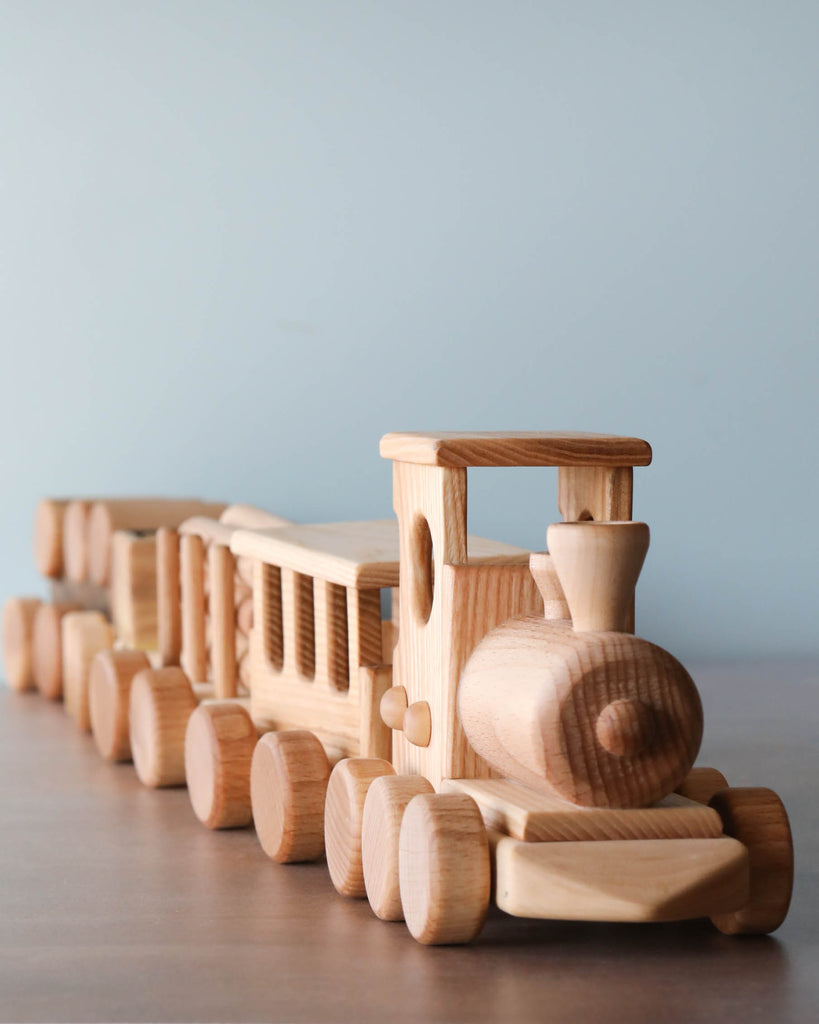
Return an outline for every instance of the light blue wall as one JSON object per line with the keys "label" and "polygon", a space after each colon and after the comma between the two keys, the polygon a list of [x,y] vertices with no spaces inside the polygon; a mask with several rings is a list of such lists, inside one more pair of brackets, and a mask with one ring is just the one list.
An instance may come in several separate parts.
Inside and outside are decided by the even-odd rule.
{"label": "light blue wall", "polygon": [[[636,475],[636,513],[652,525],[653,545],[641,584],[640,631],[688,658],[805,654],[817,648],[817,430],[819,6],[812,2],[421,2],[47,2],[6,0],[0,7],[1,381],[2,480],[0,596],[39,588],[30,553],[31,512],[40,494],[165,491],[257,502],[306,521],[391,515],[390,468],[376,453],[380,434],[393,429],[495,428],[585,429],[638,434],[654,444],[655,464]],[[475,473],[471,528],[539,548],[556,511],[552,471]]]}

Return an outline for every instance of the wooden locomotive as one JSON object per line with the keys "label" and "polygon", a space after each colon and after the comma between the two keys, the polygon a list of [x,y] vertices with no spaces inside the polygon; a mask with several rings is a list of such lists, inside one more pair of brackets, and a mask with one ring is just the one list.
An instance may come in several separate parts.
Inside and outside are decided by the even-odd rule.
{"label": "wooden locomotive", "polygon": [[[133,760],[148,785],[187,784],[195,814],[212,829],[255,824],[263,850],[279,863],[325,858],[335,887],[341,895],[367,898],[378,918],[405,921],[413,937],[426,944],[467,942],[479,933],[491,902],[515,916],[616,921],[660,921],[709,916],[724,933],[772,932],[788,913],[794,858],[787,815],[778,797],[767,789],[732,789],[714,768],[693,768],[703,729],[701,702],[689,674],[670,653],[633,635],[634,588],[649,544],[648,526],[631,520],[633,468],[651,462],[649,444],[633,438],[580,434],[510,433],[502,434],[391,434],[381,439],[381,455],[393,461],[396,521],[297,526],[251,509],[172,524],[156,536],[157,657],[152,669],[128,649],[97,653],[90,675],[108,673],[110,686],[92,679],[91,712],[119,730],[100,728],[99,748]],[[467,536],[466,472],[472,466],[557,466],[560,522],[548,527],[548,554]],[[7,672],[20,648],[3,615]]]}

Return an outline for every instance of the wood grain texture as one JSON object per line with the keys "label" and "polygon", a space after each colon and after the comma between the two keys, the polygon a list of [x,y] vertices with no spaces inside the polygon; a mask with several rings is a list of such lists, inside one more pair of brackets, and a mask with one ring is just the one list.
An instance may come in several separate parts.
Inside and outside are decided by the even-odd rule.
{"label": "wood grain texture", "polygon": [[196,499],[143,498],[121,498],[95,501],[88,511],[87,526],[88,575],[92,581],[103,586],[109,584],[111,564],[111,548],[114,532],[120,529],[139,532],[154,531],[163,526],[176,528],[186,519],[194,515],[202,515],[217,518],[225,508],[224,503],[210,503]]}
{"label": "wood grain texture", "polygon": [[169,527],[162,527],[156,532],[157,584],[157,630],[158,648],[163,666],[176,666],[180,663],[182,644],[181,576],[180,561],[180,539],[177,531]]}
{"label": "wood grain texture", "polygon": [[440,583],[428,623],[419,623],[408,594],[402,594],[402,625],[395,654],[394,682],[405,689],[409,706],[423,701],[429,705],[431,724],[430,738],[427,746],[415,746],[401,731],[393,734],[394,763],[401,774],[422,774],[436,786],[446,777],[488,777],[491,769],[469,744],[457,713],[456,697],[463,669],[475,647],[487,632],[514,615],[533,611],[542,613],[542,601],[527,565],[439,565],[436,560],[435,577]]}
{"label": "wood grain texture", "polygon": [[[530,617],[511,620],[485,638],[473,654],[461,678],[458,699],[459,718],[473,748],[502,775],[585,806],[635,807],[651,805],[674,790],[688,773],[699,748],[703,727],[702,708],[697,690],[684,667],[663,649],[625,633],[578,633],[564,625]],[[614,702],[622,700],[642,701],[650,714],[653,740],[633,756],[618,756],[601,746],[596,727],[600,714]]]}
{"label": "wood grain texture", "polygon": [[141,651],[125,649],[100,650],[91,661],[88,680],[90,725],[96,747],[104,759],[113,762],[131,761],[129,719],[129,704],[131,683],[136,674],[151,667],[147,655]]}
{"label": "wood grain texture", "polygon": [[187,724],[184,744],[185,774],[191,805],[198,819],[210,829],[222,829],[248,826],[252,819],[250,784],[251,762],[258,734],[246,708],[232,700],[201,703],[191,714]]}
{"label": "wood grain texture", "polygon": [[709,912],[713,922],[724,934],[767,934],[776,930],[783,923],[789,908],[793,887],[794,865],[793,843],[788,815],[778,795],[768,788],[726,788],[713,795],[709,805],[719,813],[726,834],[741,842],[748,852],[750,863],[750,885],[747,899],[737,906],[722,908],[720,913]]}
{"label": "wood grain texture", "polygon": [[338,762],[331,773],[327,787],[324,823],[325,848],[329,873],[336,891],[343,896],[360,898],[366,896],[361,855],[361,841],[364,804],[369,786],[377,777],[394,774],[394,768],[386,761],[375,758],[347,758]]}
{"label": "wood grain texture", "polygon": [[367,791],[363,812],[361,846],[363,875],[367,897],[373,912],[383,921],[400,921],[404,919],[400,893],[399,868],[399,838],[404,811],[413,797],[434,792],[430,783],[421,776],[384,775],[374,780]]}
{"label": "wood grain texture", "polygon": [[649,545],[649,529],[647,524],[638,522],[588,522],[553,523],[547,529],[547,542],[555,570],[568,605],[574,629],[579,632],[624,632],[628,630],[628,616],[633,605],[635,588]]}
{"label": "wood grain texture", "polygon": [[40,574],[49,578],[60,578],[64,571],[63,542],[63,520],[68,499],[47,498],[38,502],[35,514],[33,544],[35,565]]}
{"label": "wood grain texture", "polygon": [[188,720],[198,703],[196,694],[184,672],[178,666],[139,671],[133,679],[130,692],[129,709],[129,730],[131,751],[135,769],[142,783],[151,788],[185,785],[185,733]]}
{"label": "wood grain texture", "polygon": [[19,692],[36,688],[33,669],[34,620],[42,602],[38,597],[15,597],[7,600],[3,606],[2,619],[2,652],[5,677],[10,687]]}
{"label": "wood grain texture", "polygon": [[288,568],[305,576],[316,577],[340,586],[352,586],[364,589],[398,586],[398,540],[397,527],[393,520],[369,521],[292,526],[270,531],[235,531],[230,547],[235,554]]}
{"label": "wood grain texture", "polygon": [[139,649],[154,650],[158,647],[157,571],[157,542],[154,534],[137,534],[130,531],[116,531],[112,539],[110,580],[111,594],[111,616],[119,639],[128,646]]}
{"label": "wood grain texture", "polygon": [[486,833],[478,807],[470,797],[460,793],[417,795],[410,801],[403,815],[399,840],[399,879],[401,902],[408,929],[417,941],[430,945],[465,943],[471,941],[482,929],[489,906],[491,890],[490,859]]}
{"label": "wood grain texture", "polygon": [[529,564],[530,571],[543,601],[543,613],[545,619],[563,621],[570,620],[569,608],[556,570],[553,563],[551,556],[548,552],[534,552],[530,555]]}
{"label": "wood grain texture", "polygon": [[41,695],[53,700],[60,700],[63,694],[62,619],[67,613],[84,610],[80,604],[72,602],[43,604],[35,611],[32,645],[32,670],[35,683]]}
{"label": "wood grain texture", "polygon": [[742,844],[730,838],[704,839],[621,840],[602,842],[525,843],[505,836],[494,842],[496,904],[507,913],[520,917],[565,920],[618,921],[672,921],[706,916],[740,907],[747,900],[749,880],[748,852]]}
{"label": "wood grain texture", "polygon": [[330,772],[330,765],[320,741],[310,731],[299,730],[277,733],[267,733],[260,738],[253,755],[250,779],[253,820],[260,843],[266,855],[278,863],[291,863],[316,860],[324,854],[324,830],[325,800]]}
{"label": "wood grain texture", "polygon": [[722,834],[722,822],[716,811],[673,793],[649,808],[614,809],[578,807],[556,797],[506,779],[486,779],[482,780],[444,780],[441,792],[462,792],[474,799],[480,809],[487,828],[525,842],[563,842],[638,839],[716,838]]}
{"label": "wood grain texture", "polygon": [[568,522],[589,520],[600,521],[626,521],[632,519],[633,487],[633,469],[629,466],[596,466],[583,466],[560,467],[558,471],[558,507],[563,520]]}
{"label": "wood grain texture", "polygon": [[561,432],[508,431],[504,432],[432,432],[390,433],[381,438],[380,453],[382,457],[405,463],[452,468],[506,466],[645,466],[651,462],[651,449],[647,442],[634,438],[600,434]]}
{"label": "wood grain texture", "polygon": [[362,756],[380,758],[390,761],[392,754],[392,733],[390,728],[384,721],[380,710],[382,706],[385,693],[390,690],[392,681],[392,665],[362,665],[359,669],[360,715],[360,730],[359,749]]}
{"label": "wood grain texture", "polygon": [[92,611],[70,612],[62,618],[63,696],[65,710],[82,732],[89,732],[91,728],[89,709],[89,674],[92,660],[98,652],[110,650],[114,646],[115,630],[100,612]]}

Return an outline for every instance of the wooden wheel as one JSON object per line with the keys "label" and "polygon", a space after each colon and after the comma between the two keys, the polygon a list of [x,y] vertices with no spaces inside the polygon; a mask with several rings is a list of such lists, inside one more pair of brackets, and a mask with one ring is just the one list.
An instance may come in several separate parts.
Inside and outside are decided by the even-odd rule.
{"label": "wooden wheel", "polygon": [[91,728],[89,705],[89,676],[91,661],[98,652],[112,649],[114,642],[114,630],[103,614],[96,611],[83,611],[66,614],[62,621],[63,689],[65,710],[83,732],[89,732]]}
{"label": "wooden wheel", "polygon": [[675,792],[687,798],[703,804],[708,804],[715,793],[730,786],[723,774],[716,769],[711,767],[700,766],[692,768],[687,776]]}
{"label": "wooden wheel", "polygon": [[225,701],[200,705],[191,715],[187,724],[184,746],[185,771],[190,801],[197,818],[210,829],[222,829],[248,826],[252,819],[250,796],[250,766],[257,740],[256,728],[248,712],[239,704]]}
{"label": "wooden wheel", "polygon": [[487,912],[491,893],[490,858],[486,831],[477,803],[465,794],[429,794],[413,797],[404,813],[399,840],[399,873],[401,901],[408,929],[415,939],[424,944],[456,944],[469,942],[481,931]]}
{"label": "wooden wheel", "polygon": [[43,696],[53,700],[61,700],[63,693],[62,625],[62,618],[70,612],[82,610],[79,605],[72,603],[42,604],[36,611],[33,624],[32,655],[33,677],[39,691]]}
{"label": "wooden wheel", "polygon": [[361,846],[363,810],[368,788],[377,777],[395,774],[391,763],[378,758],[349,758],[338,762],[329,779],[325,807],[324,827],[327,864],[334,885],[339,895],[362,898],[366,895],[362,864]]}
{"label": "wooden wheel", "polygon": [[713,924],[725,934],[768,934],[782,925],[789,907],[793,881],[793,849],[791,832],[786,810],[777,794],[767,788],[728,788],[715,793],[709,805],[716,809],[722,819],[725,833],[743,843],[748,850],[750,858],[750,893],[748,903],[738,911],[712,916]]}
{"label": "wooden wheel", "polygon": [[361,849],[363,874],[367,897],[373,911],[381,920],[400,921],[404,919],[399,887],[399,839],[402,819],[407,806],[413,797],[434,792],[432,785],[422,776],[385,775],[374,780],[367,793],[363,812]]}
{"label": "wooden wheel", "polygon": [[324,851],[324,810],[330,767],[324,748],[315,735],[307,731],[269,732],[260,739],[253,754],[250,786],[253,818],[259,840],[266,854],[279,863],[317,860]]}
{"label": "wooden wheel", "polygon": [[185,732],[188,720],[198,703],[193,688],[184,672],[178,667],[141,670],[132,681],[129,704],[129,721],[130,743],[135,770],[142,783],[151,788],[183,785],[185,781]]}
{"label": "wooden wheel", "polygon": [[132,681],[137,672],[150,668],[150,661],[144,652],[127,649],[98,652],[92,660],[88,679],[89,701],[89,714],[92,732],[97,749],[105,759],[114,762],[131,761],[131,752],[129,730],[129,700]]}
{"label": "wooden wheel", "polygon": [[35,616],[42,603],[38,598],[17,597],[9,599],[3,606],[2,621],[2,648],[5,677],[10,687],[14,690],[20,692],[35,688],[32,653]]}

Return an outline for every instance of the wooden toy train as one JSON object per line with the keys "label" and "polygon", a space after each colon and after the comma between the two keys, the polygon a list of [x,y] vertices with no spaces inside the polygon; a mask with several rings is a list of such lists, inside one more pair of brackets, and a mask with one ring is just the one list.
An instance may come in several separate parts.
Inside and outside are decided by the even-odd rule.
{"label": "wooden toy train", "polygon": [[[46,501],[38,507],[35,530],[36,564],[53,582],[52,602],[13,598],[3,611],[3,647],[8,683],[59,700],[110,761],[132,761],[141,780],[150,787],[187,785],[195,815],[212,830],[255,825],[264,853],[279,863],[325,858],[334,886],[345,897],[367,897],[378,918],[401,920],[422,943],[463,943],[479,934],[491,901],[511,915],[534,918],[656,922],[708,916],[725,933],[767,933],[781,925],[789,907],[793,870],[792,838],[784,806],[771,790],[730,788],[718,770],[693,766],[704,728],[699,695],[686,669],[665,650],[633,635],[633,592],[650,541],[647,525],[631,521],[633,467],[650,464],[651,447],[638,439],[601,434],[513,433],[386,434],[380,453],[394,463],[394,521],[299,525],[250,507],[155,499]],[[548,555],[467,535],[467,467],[555,466],[562,520],[548,528]]]}

